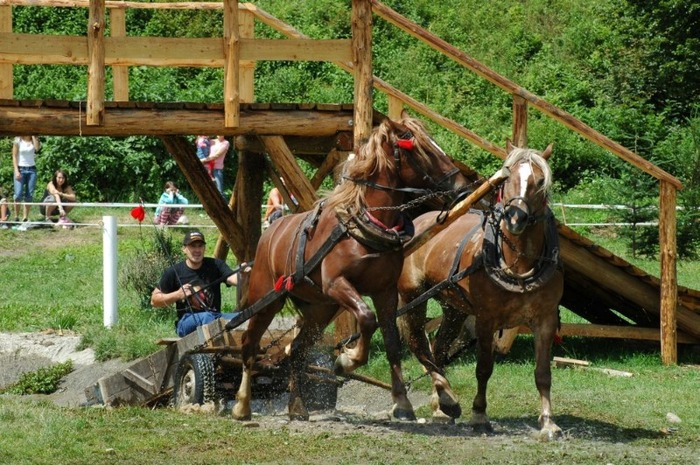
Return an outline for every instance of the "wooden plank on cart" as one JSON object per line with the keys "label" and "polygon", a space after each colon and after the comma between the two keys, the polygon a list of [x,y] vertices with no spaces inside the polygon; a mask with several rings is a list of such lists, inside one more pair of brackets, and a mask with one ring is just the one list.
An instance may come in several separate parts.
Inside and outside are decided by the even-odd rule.
{"label": "wooden plank on cart", "polygon": [[217,320],[200,328],[196,331],[169,344],[159,351],[138,360],[122,371],[99,379],[96,384],[86,389],[85,393],[89,403],[99,403],[109,406],[132,405],[143,405],[154,399],[169,389],[173,387],[177,368],[180,358],[186,353],[205,343],[207,348],[214,348],[235,347],[235,342],[231,333],[224,330],[225,321]]}

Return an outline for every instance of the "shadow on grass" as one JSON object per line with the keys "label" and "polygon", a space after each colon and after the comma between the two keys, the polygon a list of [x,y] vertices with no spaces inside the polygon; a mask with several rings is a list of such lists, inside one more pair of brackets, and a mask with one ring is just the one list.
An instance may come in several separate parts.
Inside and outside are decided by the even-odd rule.
{"label": "shadow on grass", "polygon": [[[591,440],[599,442],[618,443],[628,443],[640,440],[655,440],[665,438],[664,434],[657,430],[638,428],[628,428],[602,421],[589,419],[570,415],[562,415],[555,418],[556,423],[563,431],[562,439],[570,439]],[[484,437],[484,431],[471,427],[466,419],[461,419],[454,424],[405,422],[394,421],[360,420],[352,422],[359,425],[382,427],[397,432],[415,434],[434,437]],[[500,438],[505,437],[520,437],[527,436],[536,439],[539,428],[535,422],[519,417],[501,417],[492,419],[493,432],[486,434],[486,437]]]}

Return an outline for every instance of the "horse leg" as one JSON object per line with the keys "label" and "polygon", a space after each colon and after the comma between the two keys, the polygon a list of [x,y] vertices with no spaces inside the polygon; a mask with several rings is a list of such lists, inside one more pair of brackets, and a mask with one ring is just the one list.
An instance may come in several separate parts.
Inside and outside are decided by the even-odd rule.
{"label": "horse leg", "polygon": [[408,341],[409,348],[427,372],[431,376],[432,384],[431,406],[433,411],[433,419],[438,420],[451,420],[462,415],[458,399],[452,391],[449,382],[444,375],[444,367],[436,363],[425,329],[426,320],[427,304],[423,304],[416,307],[402,317],[409,334]]}
{"label": "horse leg", "polygon": [[386,353],[390,368],[392,384],[392,397],[394,404],[392,411],[392,415],[395,419],[412,421],[416,419],[412,405],[408,399],[406,386],[403,379],[401,365],[401,347],[399,333],[396,321],[396,312],[398,301],[398,291],[394,288],[381,293],[372,295],[372,299],[377,312],[380,328],[383,336]]}
{"label": "horse leg", "polygon": [[541,404],[541,413],[538,420],[540,428],[540,434],[549,439],[557,437],[563,433],[551,418],[551,403],[550,399],[551,381],[551,367],[550,363],[552,342],[556,329],[557,321],[551,321],[546,323],[541,324],[539,328],[532,328],[535,340],[535,356],[536,360],[535,375],[535,382],[540,396]]}
{"label": "horse leg", "polygon": [[237,420],[250,420],[252,414],[250,405],[252,397],[251,389],[252,381],[252,372],[255,361],[258,348],[262,336],[270,324],[275,315],[281,310],[284,304],[284,299],[278,299],[256,314],[248,321],[248,326],[242,337],[241,349],[243,370],[241,383],[236,396],[237,401],[232,410],[232,417]]}
{"label": "horse leg", "polygon": [[351,312],[358,324],[360,332],[360,336],[354,348],[344,348],[336,360],[335,365],[335,370],[336,374],[350,373],[360,366],[365,365],[368,359],[370,340],[377,327],[377,323],[375,314],[363,300],[362,297],[350,283],[347,279],[340,277],[332,282],[324,291],[328,296],[332,298],[344,308]]}
{"label": "horse leg", "polygon": [[477,362],[476,366],[477,392],[472,404],[472,416],[469,423],[474,429],[489,432],[493,431],[490,421],[486,413],[487,405],[486,394],[488,382],[493,372],[494,363],[493,346],[493,336],[494,330],[490,325],[486,325],[477,319],[476,325],[477,339]]}
{"label": "horse leg", "polygon": [[307,361],[310,349],[333,318],[337,310],[337,305],[318,307],[303,306],[297,303],[304,316],[303,323],[299,333],[292,342],[291,351],[289,355],[291,368],[289,389],[290,393],[288,405],[289,420],[309,420],[309,414],[301,396],[301,391],[303,384],[304,378],[308,376],[306,372]]}

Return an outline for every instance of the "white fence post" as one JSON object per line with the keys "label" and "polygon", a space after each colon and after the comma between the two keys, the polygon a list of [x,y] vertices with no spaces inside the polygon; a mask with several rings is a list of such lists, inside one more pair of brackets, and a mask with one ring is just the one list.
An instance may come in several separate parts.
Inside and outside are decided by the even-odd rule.
{"label": "white fence post", "polygon": [[115,216],[103,216],[103,304],[104,326],[110,328],[117,323],[118,316],[117,305],[117,222]]}

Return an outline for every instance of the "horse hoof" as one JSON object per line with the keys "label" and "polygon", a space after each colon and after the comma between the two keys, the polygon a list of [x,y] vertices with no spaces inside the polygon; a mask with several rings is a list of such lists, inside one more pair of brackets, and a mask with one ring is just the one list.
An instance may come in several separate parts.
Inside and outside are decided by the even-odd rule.
{"label": "horse hoof", "polygon": [[334,363],[334,374],[341,376],[344,374],[352,372],[356,368],[356,366],[345,353],[341,353],[336,359]]}
{"label": "horse hoof", "polygon": [[294,397],[296,398],[291,399],[288,406],[289,418],[292,421],[309,421],[309,415],[308,411],[302,401],[299,397]]}
{"label": "horse hoof", "polygon": [[392,417],[399,421],[416,421],[415,413],[411,410],[395,407],[392,411]]}
{"label": "horse hoof", "polygon": [[459,418],[462,413],[461,406],[458,404],[441,404],[438,409],[444,414],[448,416],[453,419]]}
{"label": "horse hoof", "polygon": [[494,431],[492,426],[490,422],[486,422],[488,423],[482,423],[470,424],[470,425],[475,433],[480,434],[492,434]]}
{"label": "horse hoof", "polygon": [[446,414],[440,410],[435,410],[432,415],[432,420],[434,423],[447,424],[454,424],[456,419]]}
{"label": "horse hoof", "polygon": [[232,409],[231,414],[231,415],[234,420],[241,421],[247,421],[251,420],[252,416],[250,410],[245,411],[241,409],[237,409],[238,404]]}

